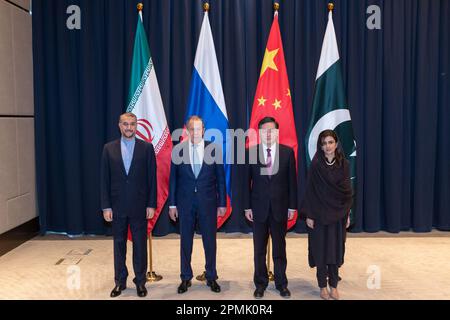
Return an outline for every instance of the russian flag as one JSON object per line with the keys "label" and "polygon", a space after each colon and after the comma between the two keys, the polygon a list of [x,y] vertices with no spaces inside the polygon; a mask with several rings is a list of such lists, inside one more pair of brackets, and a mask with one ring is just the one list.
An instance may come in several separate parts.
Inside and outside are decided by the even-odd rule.
{"label": "russian flag", "polygon": [[221,227],[231,214],[231,166],[226,160],[231,153],[230,149],[230,145],[227,141],[227,130],[229,127],[228,118],[222,86],[218,65],[215,48],[207,11],[205,11],[198,44],[195,58],[185,121],[192,115],[198,115],[204,120],[205,130],[212,129],[216,129],[222,133],[223,141],[223,161],[226,180],[227,200],[227,213],[222,217],[218,217],[217,228]]}

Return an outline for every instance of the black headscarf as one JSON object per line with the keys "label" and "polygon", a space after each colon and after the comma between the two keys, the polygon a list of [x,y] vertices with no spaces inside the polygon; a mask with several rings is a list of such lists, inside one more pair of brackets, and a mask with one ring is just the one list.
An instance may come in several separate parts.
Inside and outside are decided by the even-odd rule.
{"label": "black headscarf", "polygon": [[351,185],[349,163],[345,158],[339,164],[337,160],[333,165],[327,164],[323,152],[318,151],[312,160],[308,175],[307,185],[303,202],[301,207],[300,214],[303,219],[309,218],[317,221],[324,225],[328,225],[345,218],[349,212],[352,205],[352,197],[353,193]]}

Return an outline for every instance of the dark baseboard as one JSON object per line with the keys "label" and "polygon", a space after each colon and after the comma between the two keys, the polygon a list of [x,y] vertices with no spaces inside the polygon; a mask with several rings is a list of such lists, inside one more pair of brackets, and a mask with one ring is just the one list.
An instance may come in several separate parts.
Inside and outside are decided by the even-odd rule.
{"label": "dark baseboard", "polygon": [[25,242],[31,239],[39,234],[39,218],[37,217],[15,228],[0,235],[0,256],[5,254],[19,246]]}

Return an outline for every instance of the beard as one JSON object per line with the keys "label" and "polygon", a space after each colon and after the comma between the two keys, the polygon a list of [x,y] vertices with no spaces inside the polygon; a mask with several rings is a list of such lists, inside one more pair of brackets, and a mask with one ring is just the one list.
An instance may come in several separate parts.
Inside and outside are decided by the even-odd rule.
{"label": "beard", "polygon": [[125,137],[128,138],[133,138],[135,136],[135,132],[131,131],[125,131],[124,134]]}

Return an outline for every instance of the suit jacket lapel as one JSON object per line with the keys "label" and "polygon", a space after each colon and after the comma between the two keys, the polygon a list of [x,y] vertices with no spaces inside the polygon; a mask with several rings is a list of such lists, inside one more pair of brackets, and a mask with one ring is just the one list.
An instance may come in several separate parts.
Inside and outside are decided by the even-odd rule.
{"label": "suit jacket lapel", "polygon": [[272,175],[272,179],[276,177],[278,172],[280,168],[280,151],[281,149],[279,144],[277,144],[276,154],[275,156],[275,160],[273,166],[273,167],[278,168],[278,169],[276,173]]}
{"label": "suit jacket lapel", "polygon": [[[264,153],[267,151],[265,150],[262,144],[259,144],[258,147],[258,163],[259,169],[262,174],[263,171],[261,170],[266,170],[266,166],[267,166]],[[266,174],[267,175],[263,175],[261,174],[262,177],[268,180],[270,180],[269,176]]]}
{"label": "suit jacket lapel", "polygon": [[189,162],[187,163],[182,162],[182,167],[186,167],[187,170],[191,176],[195,179],[195,176],[193,171],[193,167],[191,163],[192,159],[192,158],[189,154],[189,140],[185,143],[187,143],[187,148],[185,148],[183,147],[181,151],[181,157],[184,158],[184,151],[188,150],[187,151],[189,156]]}
{"label": "suit jacket lapel", "polygon": [[138,149],[140,145],[138,142],[137,138],[135,138],[135,144],[133,152],[132,160],[130,166],[128,174],[128,176],[130,176],[135,165],[136,154],[139,150]]}
{"label": "suit jacket lapel", "polygon": [[205,152],[207,145],[211,144],[208,141],[208,144],[205,140],[204,145],[204,151],[203,156],[202,163],[197,179],[199,178],[203,171],[204,165],[205,167],[205,161],[204,163],[205,157]]}
{"label": "suit jacket lapel", "polygon": [[124,176],[128,175],[126,173],[125,166],[122,155],[121,146],[121,139],[118,139],[116,143],[115,149],[116,155],[117,156],[119,157],[121,165],[122,172]]}

